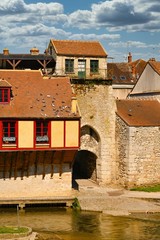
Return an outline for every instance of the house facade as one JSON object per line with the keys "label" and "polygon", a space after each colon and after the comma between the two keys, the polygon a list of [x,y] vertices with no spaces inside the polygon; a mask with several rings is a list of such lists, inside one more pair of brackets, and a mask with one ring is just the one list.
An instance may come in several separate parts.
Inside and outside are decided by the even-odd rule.
{"label": "house facade", "polygon": [[[48,195],[53,195],[60,191],[62,196],[66,192],[71,190],[72,186],[72,178],[71,167],[76,153],[80,146],[80,117],[75,96],[72,91],[69,78],[53,78],[43,77],[40,71],[6,70],[0,70],[0,159],[0,176],[1,196],[5,195],[8,190],[14,195],[19,196],[27,196],[29,193],[34,196],[42,194],[43,196]],[[30,193],[30,187],[32,184],[32,193]],[[20,186],[21,191],[17,192]]]}
{"label": "house facade", "polygon": [[142,73],[140,78],[136,85],[134,87],[130,94],[130,98],[131,97],[149,98],[160,98],[160,62],[158,62],[153,58],[149,60],[146,65],[143,72]]}
{"label": "house facade", "polygon": [[107,68],[106,64],[107,60],[107,54],[102,46],[99,42],[95,41],[86,41],[64,40],[59,40],[51,39],[48,46],[48,51],[49,55],[53,56],[56,62],[56,65],[54,74],[57,75],[67,75],[72,78],[89,79],[106,79],[107,75]]}

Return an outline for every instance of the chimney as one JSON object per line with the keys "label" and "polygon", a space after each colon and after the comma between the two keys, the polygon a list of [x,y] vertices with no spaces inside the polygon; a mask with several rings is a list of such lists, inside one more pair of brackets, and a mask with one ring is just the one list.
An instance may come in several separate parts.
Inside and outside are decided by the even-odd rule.
{"label": "chimney", "polygon": [[39,53],[39,49],[38,49],[35,47],[34,47],[30,50],[30,54],[33,55],[38,55]]}
{"label": "chimney", "polygon": [[156,61],[156,59],[154,58],[150,58],[149,61]]}
{"label": "chimney", "polygon": [[131,52],[129,52],[128,57],[128,63],[131,63],[132,61],[132,56]]}
{"label": "chimney", "polygon": [[71,112],[73,113],[77,113],[77,98],[75,96],[71,98]]}
{"label": "chimney", "polygon": [[6,48],[3,49],[3,54],[5,55],[9,55],[9,50]]}

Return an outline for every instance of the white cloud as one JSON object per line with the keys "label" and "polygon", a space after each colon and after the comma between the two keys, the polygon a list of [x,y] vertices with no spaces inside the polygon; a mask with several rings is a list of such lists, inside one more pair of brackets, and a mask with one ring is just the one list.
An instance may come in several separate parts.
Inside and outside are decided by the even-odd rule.
{"label": "white cloud", "polygon": [[[25,0],[2,0],[0,3],[0,9],[1,23],[0,30],[1,48],[5,47],[14,46],[14,51],[17,48],[21,48],[25,49],[25,47],[31,48],[35,45],[40,48],[46,48],[46,42],[49,42],[49,38],[66,39],[75,39],[98,40],[105,44],[108,53],[108,51],[120,48],[119,52],[126,47],[127,39],[125,43],[123,37],[125,32],[128,32],[129,38],[134,32],[135,36],[139,32],[149,32],[158,36],[160,30],[159,26],[160,18],[160,7],[159,0],[107,0],[92,4],[90,9],[82,10],[77,10],[69,14],[66,13],[63,5],[55,1],[50,0],[50,4],[40,0],[38,3],[27,4]],[[130,46],[135,49],[145,49],[152,46],[141,39],[135,40],[134,38],[130,38],[131,41]]]}

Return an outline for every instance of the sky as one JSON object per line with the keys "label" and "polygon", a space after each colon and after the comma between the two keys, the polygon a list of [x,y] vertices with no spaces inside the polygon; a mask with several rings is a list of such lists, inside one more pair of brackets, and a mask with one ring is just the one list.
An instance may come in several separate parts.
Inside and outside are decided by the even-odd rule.
{"label": "sky", "polygon": [[0,3],[0,15],[1,19],[0,32],[0,52],[3,52],[3,48],[8,48],[11,53],[29,53],[32,47],[37,47],[43,54],[49,43],[50,39],[62,39],[95,41],[100,41],[108,55],[108,62],[126,62],[129,51],[132,53],[133,60],[141,59],[148,60],[153,57],[160,62],[160,0],[109,0],[105,1],[93,0],[59,0],[55,1],[51,0],[2,0]]}

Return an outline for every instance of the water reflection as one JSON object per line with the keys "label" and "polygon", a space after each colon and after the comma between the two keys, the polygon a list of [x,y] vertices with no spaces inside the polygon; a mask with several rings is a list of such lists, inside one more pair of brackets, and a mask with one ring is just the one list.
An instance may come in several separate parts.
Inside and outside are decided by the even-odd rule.
{"label": "water reflection", "polygon": [[[35,231],[42,233],[48,234],[49,238],[46,239],[54,239],[55,234],[65,240],[128,240],[156,240],[160,239],[160,215],[146,214],[137,214],[127,217],[114,217],[106,215],[101,213],[89,212],[77,212],[70,209],[60,208],[45,208],[41,209],[36,208],[32,209],[28,209],[24,212],[20,212],[19,219],[20,225],[25,225],[31,227]],[[0,209],[0,219],[1,225],[18,225],[16,209]]]}

